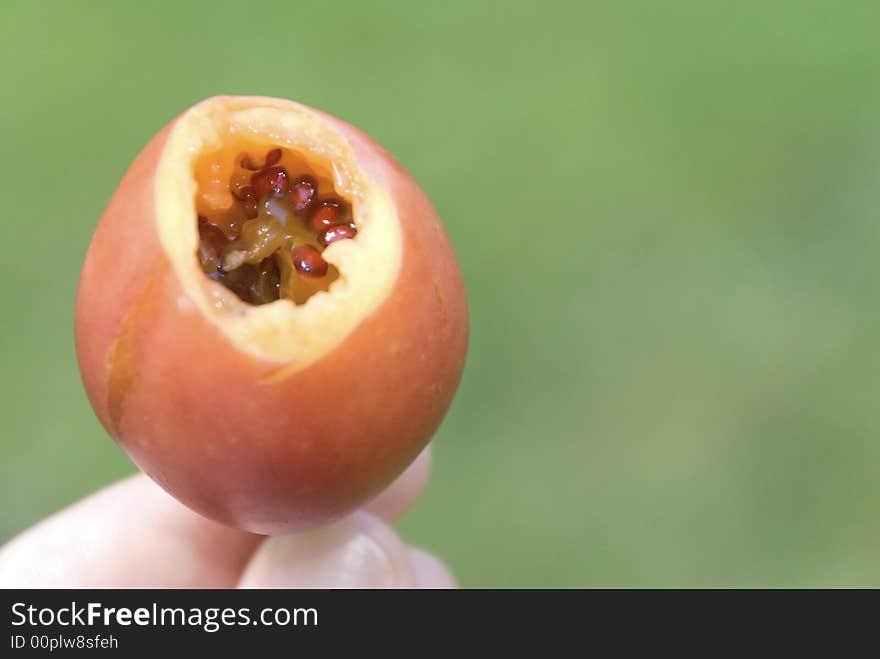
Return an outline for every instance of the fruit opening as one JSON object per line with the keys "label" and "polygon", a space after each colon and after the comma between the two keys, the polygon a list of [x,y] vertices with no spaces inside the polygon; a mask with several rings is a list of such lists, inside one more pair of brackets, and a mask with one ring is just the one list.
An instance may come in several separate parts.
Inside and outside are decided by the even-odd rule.
{"label": "fruit opening", "polygon": [[[289,101],[259,97],[221,97],[210,98],[185,112],[173,123],[159,159],[152,196],[160,241],[182,291],[176,302],[178,312],[202,314],[238,348],[275,365],[266,378],[283,378],[331,350],[380,306],[391,293],[402,266],[403,244],[398,211],[388,192],[388,171],[371,155],[372,149],[354,130],[321,113]],[[232,178],[245,154],[249,165],[260,168],[247,171],[242,182],[254,184],[253,174],[266,168],[267,155],[280,148],[282,157],[272,165],[285,167],[289,187],[301,176],[313,176],[317,185],[316,203],[330,198],[341,200],[350,216],[356,236],[334,235],[325,247],[311,243],[327,266],[327,275],[296,280],[311,287],[301,295],[281,296],[281,269],[277,301],[261,303],[273,294],[262,289],[271,272],[248,279],[257,289],[256,304],[243,299],[225,282],[206,275],[199,252],[203,238],[213,231],[221,221],[224,211],[239,203],[232,191],[247,197]],[[302,237],[307,243],[320,235],[296,217]],[[330,228],[346,235],[345,223]],[[273,194],[264,204],[279,206]],[[224,243],[217,259],[226,258]]]}
{"label": "fruit opening", "polygon": [[202,155],[194,166],[197,186],[196,203],[199,237],[197,253],[201,269],[209,278],[222,284],[245,302],[259,306],[285,297],[300,306],[318,291],[326,291],[339,276],[339,270],[322,257],[323,250],[335,241],[352,239],[358,234],[350,202],[336,194],[332,181],[325,172],[317,171],[300,153],[274,145],[267,149],[252,145],[231,145]]}

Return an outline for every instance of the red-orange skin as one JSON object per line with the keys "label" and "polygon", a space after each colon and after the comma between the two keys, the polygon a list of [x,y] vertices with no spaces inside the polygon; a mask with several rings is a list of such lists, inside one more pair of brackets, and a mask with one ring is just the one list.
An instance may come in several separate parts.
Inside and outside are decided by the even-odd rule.
{"label": "red-orange skin", "polygon": [[307,367],[280,381],[263,381],[280,366],[243,352],[190,304],[158,240],[153,196],[156,168],[172,124],[160,132],[135,160],[117,189],[97,227],[84,264],[76,305],[76,346],[85,389],[102,424],[144,472],[192,509],[226,524],[265,534],[297,531],[324,524],[367,502],[400,474],[429,441],[450,405],[464,366],[468,332],[468,315],[462,278],[450,242],[433,207],[418,184],[389,153],[356,128],[310,108],[304,108],[331,123],[351,142],[359,167],[386,189],[397,210],[403,237],[402,267],[389,297],[340,344]]}

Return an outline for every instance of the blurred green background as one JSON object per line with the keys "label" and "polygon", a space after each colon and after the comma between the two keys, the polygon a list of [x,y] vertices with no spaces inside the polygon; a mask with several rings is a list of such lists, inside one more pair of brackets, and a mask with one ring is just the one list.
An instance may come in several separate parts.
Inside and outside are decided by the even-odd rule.
{"label": "blurred green background", "polygon": [[435,474],[423,499],[400,524],[401,535],[444,556],[465,586],[714,585],[880,585],[880,302],[878,296],[880,137],[880,8],[875,3],[718,1],[521,3],[441,2],[5,2],[0,5],[0,133],[4,239],[0,244],[3,376],[0,380],[0,541],[134,468],[97,423],[82,391],[72,341],[73,300],[81,263],[96,221],[129,162],[158,129],[190,104],[216,93],[254,93],[298,99],[357,124],[399,157],[426,189],[444,218],[466,276],[472,315],[472,340],[465,379],[435,443]]}

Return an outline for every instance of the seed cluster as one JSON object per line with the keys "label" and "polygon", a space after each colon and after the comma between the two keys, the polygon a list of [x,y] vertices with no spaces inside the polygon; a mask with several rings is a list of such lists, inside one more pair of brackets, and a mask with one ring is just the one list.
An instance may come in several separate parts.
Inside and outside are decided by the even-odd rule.
{"label": "seed cluster", "polygon": [[327,246],[339,240],[355,238],[357,231],[349,204],[334,195],[321,196],[317,179],[309,174],[293,174],[280,164],[284,155],[279,147],[267,152],[261,164],[246,152],[238,155],[229,183],[234,202],[230,208],[203,212],[198,219],[199,241],[198,256],[202,269],[208,277],[222,283],[244,301],[253,304],[264,304],[285,296],[300,305],[318,290],[326,290],[338,273],[324,259],[321,253]]}

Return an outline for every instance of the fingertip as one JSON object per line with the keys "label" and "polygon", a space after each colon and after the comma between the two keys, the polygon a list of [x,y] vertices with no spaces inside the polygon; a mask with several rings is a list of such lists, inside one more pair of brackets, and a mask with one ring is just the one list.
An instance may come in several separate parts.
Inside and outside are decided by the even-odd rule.
{"label": "fingertip", "polygon": [[429,589],[449,589],[458,587],[457,581],[446,564],[432,554],[418,547],[409,547],[408,551],[415,581],[415,587]]}
{"label": "fingertip", "polygon": [[400,518],[415,502],[427,484],[431,470],[432,454],[430,444],[419,455],[399,477],[365,507],[366,511],[383,519],[392,522]]}
{"label": "fingertip", "polygon": [[385,521],[363,512],[358,512],[334,524],[304,533],[270,537],[263,542],[253,556],[242,574],[238,587],[247,588],[388,588],[411,587],[415,580],[408,550]]}

